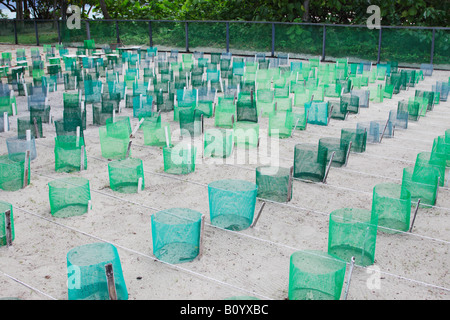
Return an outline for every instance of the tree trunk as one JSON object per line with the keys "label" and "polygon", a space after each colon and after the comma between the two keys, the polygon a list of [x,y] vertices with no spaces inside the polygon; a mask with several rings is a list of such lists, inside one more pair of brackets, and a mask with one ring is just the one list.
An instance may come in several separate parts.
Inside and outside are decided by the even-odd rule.
{"label": "tree trunk", "polygon": [[19,20],[23,20],[23,5],[22,0],[20,0],[15,3],[17,3],[16,12],[16,19]]}
{"label": "tree trunk", "polygon": [[303,22],[309,22],[310,20],[309,8],[310,0],[306,0],[303,2],[303,6],[305,10],[305,11],[302,18]]}
{"label": "tree trunk", "polygon": [[106,6],[106,4],[104,0],[99,0],[101,10],[102,10],[103,15],[104,19],[111,19],[111,16],[110,16]]}

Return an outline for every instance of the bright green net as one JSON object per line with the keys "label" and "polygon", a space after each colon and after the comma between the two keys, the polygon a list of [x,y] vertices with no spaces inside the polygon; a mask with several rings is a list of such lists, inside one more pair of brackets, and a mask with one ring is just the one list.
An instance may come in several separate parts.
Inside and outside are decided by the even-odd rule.
{"label": "bright green net", "polygon": [[102,157],[109,159],[124,159],[127,155],[128,151],[128,147],[130,140],[130,135],[128,123],[125,121],[117,121],[119,122],[109,123],[104,126],[99,127],[99,133]]}
{"label": "bright green net", "polygon": [[[16,191],[22,189],[24,185],[25,179],[25,169],[26,153],[18,153],[16,154],[12,154],[4,155],[0,156],[0,189],[7,191]],[[28,173],[27,180],[27,186],[30,182],[30,161],[28,161],[27,169]]]}
{"label": "bright green net", "polygon": [[378,216],[378,226],[383,232],[390,233],[394,233],[400,231],[408,231],[410,226],[411,202],[411,194],[404,185],[391,183],[382,183],[375,186],[373,189],[372,214]]}
{"label": "bright green net", "polygon": [[294,119],[293,115],[291,111],[276,111],[269,114],[269,136],[278,138],[282,139],[291,137],[293,127],[294,123]]}
{"label": "bright green net", "polygon": [[421,152],[417,154],[416,161],[414,167],[414,175],[416,179],[422,179],[428,182],[429,178],[428,175],[430,174],[428,168],[434,168],[438,172],[439,186],[444,186],[445,181],[446,161],[444,158],[438,157],[433,157],[431,152]]}
{"label": "bright green net", "polygon": [[422,168],[422,177],[417,177],[413,174],[414,172],[414,167],[407,167],[403,169],[402,182],[402,186],[410,192],[411,196],[411,201],[415,203],[420,199],[420,205],[426,205],[431,206],[435,205],[437,196],[438,180],[439,175],[438,171],[434,168]]}
{"label": "bright green net", "polygon": [[107,243],[92,243],[77,247],[69,251],[67,255],[68,293],[68,300],[109,300],[110,298],[108,283],[108,278],[105,271],[106,264],[112,264],[114,280],[114,289],[118,300],[128,300],[128,293],[125,282],[119,255],[116,248],[112,245]]}
{"label": "bright green net", "polygon": [[163,149],[164,171],[171,174],[188,174],[195,171],[195,164],[197,148],[193,145],[185,144],[180,143],[170,147],[165,146]]}
{"label": "bright green net", "polygon": [[230,129],[216,128],[205,130],[204,139],[204,157],[210,157],[225,158],[231,155],[233,148],[233,130]]}
{"label": "bright green net", "polygon": [[61,136],[55,137],[55,145],[54,149],[55,159],[55,171],[60,172],[67,172],[80,171],[83,163],[83,169],[87,169],[87,159],[86,150],[81,150],[85,147],[84,143],[84,139],[82,137],[78,138],[75,136],[66,135],[68,136]]}
{"label": "bright green net", "polygon": [[51,214],[56,217],[66,218],[67,217],[82,215],[88,212],[91,198],[90,191],[89,180],[81,177],[66,177],[64,178],[57,179],[48,183]]}
{"label": "bright green net", "polygon": [[335,210],[330,214],[329,223],[328,246],[328,253],[332,254],[349,263],[351,262],[351,258],[354,257],[356,265],[367,266],[374,263],[377,232],[377,215],[372,215],[371,210],[356,208],[343,208]]}
{"label": "bright green net", "polygon": [[159,259],[168,263],[174,264],[192,261],[198,256],[200,247],[200,242],[201,222],[202,214],[194,210],[183,208],[171,208],[156,213],[151,216],[153,251],[154,255]]}
{"label": "bright green net", "polygon": [[257,190],[257,185],[254,183],[242,180],[225,179],[227,180],[220,180],[209,183],[208,188],[209,203],[210,219],[212,224],[221,228],[237,231],[243,230],[249,227],[252,223],[255,209]]}
{"label": "bright green net", "polygon": [[325,252],[308,250],[295,252],[290,256],[289,283],[289,287],[288,300],[339,300],[343,286],[346,268],[346,263],[338,257]]}
{"label": "bright green net", "polygon": [[259,198],[265,199],[277,202],[288,202],[292,198],[293,188],[293,179],[291,169],[287,168],[271,166],[262,166],[256,168],[256,184],[258,189],[257,196]]}
{"label": "bright green net", "polygon": [[109,174],[110,188],[115,191],[122,193],[135,193],[140,191],[145,188],[144,176],[143,163],[141,159],[131,158],[125,159],[112,161],[108,163],[108,170]]}

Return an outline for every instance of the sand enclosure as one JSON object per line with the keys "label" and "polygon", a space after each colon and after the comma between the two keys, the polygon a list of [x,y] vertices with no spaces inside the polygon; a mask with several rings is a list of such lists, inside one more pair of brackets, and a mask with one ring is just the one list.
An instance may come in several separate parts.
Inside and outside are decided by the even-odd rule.
{"label": "sand enclosure", "polygon": [[[31,184],[22,190],[14,192],[0,191],[0,199],[14,205],[15,240],[12,248],[0,247],[0,279],[1,297],[17,297],[21,299],[67,299],[67,275],[66,254],[74,247],[89,243],[105,241],[114,244],[118,249],[130,300],[147,299],[223,299],[235,296],[252,296],[257,298],[282,300],[288,297],[289,259],[292,252],[308,250],[327,250],[329,214],[334,210],[346,207],[371,209],[373,186],[383,182],[401,183],[403,167],[413,166],[418,152],[431,150],[433,139],[449,129],[450,105],[448,101],[439,104],[418,122],[410,122],[407,130],[396,130],[394,138],[386,138],[379,144],[369,144],[364,154],[351,153],[345,168],[331,168],[326,184],[294,180],[292,200],[288,203],[267,203],[256,226],[239,232],[221,229],[210,225],[207,183],[222,179],[236,178],[254,182],[257,164],[250,160],[246,163],[224,164],[200,158],[193,173],[177,176],[164,173],[162,149],[144,145],[142,130],[132,140],[132,156],[143,160],[145,175],[145,190],[138,194],[122,194],[112,191],[109,186],[107,160],[101,157],[98,126],[92,126],[92,110],[88,107],[87,126],[85,133],[88,170],[71,174],[89,179],[92,199],[92,211],[85,215],[61,219],[50,214],[48,182],[70,174],[55,173],[53,153],[55,130],[52,124],[43,124],[44,138],[36,139],[37,157],[31,164]],[[440,189],[436,207],[419,209],[412,233],[388,234],[378,231],[374,265],[367,267],[355,266],[348,295],[349,300],[422,299],[450,299],[449,257],[450,193],[447,184]],[[188,263],[171,265],[157,260],[152,253],[151,214],[171,207],[187,207],[205,214],[206,220],[203,256]],[[432,76],[380,103],[371,102],[369,107],[343,121],[332,119],[328,126],[308,125],[307,131],[295,131],[293,137],[277,141],[279,148],[278,166],[292,167],[295,144],[301,142],[317,143],[320,137],[340,137],[340,128],[355,128],[357,122],[387,119],[390,110],[396,110],[398,101],[413,97],[415,89],[428,90],[438,81],[448,81],[450,72],[435,70]],[[49,93],[49,102],[55,119],[62,117],[62,94],[65,88],[62,84],[56,92]],[[0,134],[0,154],[7,154],[5,138],[17,135],[17,117],[11,117],[11,132]],[[263,145],[272,143],[267,137],[268,118],[262,118],[260,135]],[[17,97],[18,116],[27,114],[27,97]],[[162,120],[170,123],[172,131],[180,127],[171,113],[162,113]],[[133,127],[139,121],[132,117],[132,109],[123,109],[122,114],[130,116]],[[214,118],[205,118],[205,129],[214,127]],[[5,46],[0,51],[15,52],[15,46]],[[262,205],[261,200],[257,200],[256,211]]]}

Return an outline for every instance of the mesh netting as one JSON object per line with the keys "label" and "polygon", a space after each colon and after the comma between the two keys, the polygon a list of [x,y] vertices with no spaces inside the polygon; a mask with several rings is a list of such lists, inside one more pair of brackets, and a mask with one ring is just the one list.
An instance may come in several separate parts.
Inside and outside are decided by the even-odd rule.
{"label": "mesh netting", "polygon": [[391,183],[382,183],[375,186],[373,189],[372,214],[378,216],[378,225],[383,232],[390,233],[394,233],[398,231],[408,231],[410,226],[411,202],[411,194],[404,185]]}
{"label": "mesh netting", "polygon": [[360,153],[365,152],[366,148],[367,136],[367,131],[364,129],[358,129],[345,128],[341,129],[341,140],[344,141],[352,142],[351,149],[351,151]]}
{"label": "mesh netting", "polygon": [[273,136],[279,138],[290,138],[292,131],[294,118],[291,111],[276,111],[269,114],[269,136]]}
{"label": "mesh netting", "polygon": [[0,246],[8,245],[7,244],[7,240],[6,235],[7,237],[6,222],[6,217],[5,215],[6,211],[10,210],[11,235],[11,240],[13,241],[15,237],[14,225],[13,210],[13,206],[9,203],[2,201],[0,201]]}
{"label": "mesh netting", "polygon": [[427,111],[432,111],[434,106],[434,92],[432,91],[416,90],[415,93],[415,97],[424,99],[426,102],[427,107]]}
{"label": "mesh netting", "polygon": [[102,157],[109,159],[123,159],[127,156],[128,147],[130,139],[130,127],[126,121],[119,121],[108,123],[104,126],[99,127],[99,133],[101,149]]}
{"label": "mesh netting", "polygon": [[29,116],[23,116],[17,118],[17,128],[18,138],[23,139],[25,139],[27,135],[25,131],[30,130],[31,134],[32,137],[41,138],[43,137],[43,132],[42,121],[40,117],[36,118],[36,121],[32,120],[31,121]]}
{"label": "mesh netting", "polygon": [[204,138],[204,157],[210,157],[225,158],[231,155],[233,147],[233,131],[229,129],[213,128],[205,131]]}
{"label": "mesh netting", "polygon": [[[349,151],[349,142],[347,139],[343,139],[330,137],[320,138],[318,145],[319,153],[327,153],[327,162],[331,160],[331,157],[334,151],[333,161],[332,159],[331,165],[334,167],[341,167],[347,164],[347,162]],[[324,149],[324,151],[320,150]]]}
{"label": "mesh netting", "polygon": [[331,116],[332,119],[344,120],[347,118],[348,112],[348,103],[343,100],[339,101],[329,101],[330,107],[332,111]]}
{"label": "mesh netting", "polygon": [[289,289],[288,300],[339,300],[343,286],[346,268],[346,263],[339,258],[331,254],[319,251],[312,251],[311,250],[294,252],[290,258],[289,281]]}
{"label": "mesh netting", "polygon": [[39,118],[41,123],[50,123],[50,110],[51,110],[50,106],[42,105],[33,105],[35,106],[30,106],[30,121],[34,123],[34,118],[36,118],[39,124]]}
{"label": "mesh netting", "polygon": [[328,246],[328,253],[332,254],[349,263],[351,262],[351,258],[354,257],[356,265],[367,266],[374,263],[377,232],[377,216],[372,215],[371,210],[356,208],[343,208],[334,211],[330,214],[329,223]]}
{"label": "mesh netting", "polygon": [[322,125],[326,126],[328,123],[330,112],[330,106],[328,102],[318,101],[311,101],[304,104],[305,108],[305,111],[308,115],[307,121],[309,124]]}
{"label": "mesh netting", "polygon": [[105,265],[112,264],[112,268],[114,276],[114,285],[118,300],[128,300],[128,294],[117,249],[113,245],[106,243],[93,243],[80,246],[73,249],[68,252],[67,257],[68,285],[68,300],[110,300],[107,279],[105,272]]}
{"label": "mesh netting", "polygon": [[171,135],[170,124],[167,122],[157,123],[150,121],[144,120],[144,121],[141,127],[143,131],[144,139],[144,144],[154,146],[167,146],[166,137],[166,129],[167,131],[167,135],[169,147],[171,144]]}
{"label": "mesh netting", "polygon": [[91,200],[89,182],[87,179],[80,177],[68,177],[54,180],[48,183],[49,191],[49,197],[51,213],[54,216],[64,218],[74,216],[82,215],[88,212],[89,201]]}
{"label": "mesh netting", "polygon": [[421,152],[417,154],[417,155],[414,167],[414,171],[413,173],[415,178],[418,179],[428,181],[429,168],[434,168],[438,174],[439,181],[439,185],[444,186],[445,181],[446,161],[444,158],[436,157],[432,157],[432,152]]}
{"label": "mesh netting", "polygon": [[167,146],[163,148],[164,170],[166,173],[175,174],[188,174],[195,171],[195,166],[196,152],[197,150],[195,146],[180,144],[178,144],[172,147],[167,147]]}
{"label": "mesh netting", "polygon": [[343,94],[340,99],[341,102],[347,104],[347,110],[349,113],[356,114],[359,112],[359,96],[350,94]]}
{"label": "mesh netting", "polygon": [[[25,163],[26,153],[17,153],[13,154],[4,155],[0,156],[0,189],[7,191],[16,191],[22,189],[24,185],[24,181]],[[30,160],[28,163],[28,173],[27,186],[30,182]]]}
{"label": "mesh netting", "polygon": [[[55,145],[54,149],[55,159],[55,172],[67,172],[80,171],[81,167],[82,160],[82,147],[84,147],[84,140],[82,137],[78,138],[75,136],[66,135],[68,136],[61,136],[55,137]],[[86,151],[84,151],[83,158],[83,163],[84,169],[87,169],[87,158]]]}
{"label": "mesh netting", "polygon": [[263,166],[256,168],[256,184],[258,189],[257,196],[259,198],[266,199],[277,202],[288,202],[292,197],[292,180],[289,168],[276,167],[272,166]]}
{"label": "mesh netting", "polygon": [[382,141],[382,138],[388,138],[393,136],[394,132],[394,128],[393,123],[389,121],[379,120],[376,120],[368,122],[357,122],[357,130],[366,130],[367,134],[367,141],[371,143],[378,143]]}
{"label": "mesh netting", "polygon": [[192,137],[198,136],[202,134],[203,127],[202,120],[202,113],[194,109],[188,108],[181,108],[179,111],[179,121],[181,134],[185,135],[189,135]]}
{"label": "mesh netting", "polygon": [[115,191],[122,193],[136,193],[145,188],[144,176],[143,163],[141,159],[131,158],[125,159],[112,161],[108,163],[108,170],[109,174],[110,188]]}
{"label": "mesh netting", "polygon": [[35,141],[34,137],[32,137],[29,140],[15,137],[11,137],[6,139],[7,148],[8,150],[8,154],[12,154],[25,153],[28,149],[30,152],[30,160],[34,160],[37,156]]}
{"label": "mesh netting", "polygon": [[294,177],[305,180],[318,181],[323,181],[326,169],[327,163],[327,152],[325,148],[318,148],[318,145],[312,144],[296,144],[294,151]]}
{"label": "mesh netting", "polygon": [[249,227],[252,223],[255,209],[257,190],[256,184],[242,180],[233,180],[220,180],[209,183],[208,188],[209,203],[210,219],[212,224],[221,228],[237,231],[243,230]]}
{"label": "mesh netting", "polygon": [[419,178],[413,175],[414,167],[407,167],[403,169],[402,182],[402,186],[410,192],[411,196],[411,202],[417,202],[420,198],[421,204],[430,205],[435,205],[436,201],[439,174],[435,168],[422,168],[422,177]]}
{"label": "mesh netting", "polygon": [[174,264],[192,261],[199,253],[200,242],[201,220],[202,214],[193,210],[185,208],[172,208],[166,210],[157,212],[151,216],[152,235],[153,247],[153,252],[156,257],[161,260],[169,263]]}
{"label": "mesh netting", "polygon": [[246,148],[252,148],[258,146],[259,138],[259,124],[254,122],[242,121],[234,122],[233,128],[234,140],[235,145]]}

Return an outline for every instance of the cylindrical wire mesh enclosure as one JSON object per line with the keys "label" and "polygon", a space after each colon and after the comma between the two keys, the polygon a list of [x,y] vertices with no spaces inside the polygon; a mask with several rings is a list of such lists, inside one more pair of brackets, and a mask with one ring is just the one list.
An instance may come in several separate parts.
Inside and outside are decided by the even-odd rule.
{"label": "cylindrical wire mesh enclosure", "polygon": [[[345,139],[336,138],[332,137],[326,137],[324,138],[320,138],[318,145],[319,150],[323,149],[327,150],[322,152],[327,154],[327,161],[330,161],[334,151],[333,161],[332,159],[331,165],[335,167],[341,167],[346,165],[349,153],[350,142]],[[321,153],[321,151],[318,152]]]}
{"label": "cylindrical wire mesh enclosure", "polygon": [[80,171],[83,163],[83,169],[87,169],[87,157],[83,138],[69,135],[65,136],[61,136],[55,137],[55,145],[54,149],[55,159],[55,172],[67,172]]}
{"label": "cylindrical wire mesh enclosure", "polygon": [[195,171],[195,164],[197,148],[193,145],[180,143],[171,147],[163,147],[164,172],[172,174],[188,174]]}
{"label": "cylindrical wire mesh enclosure", "polygon": [[99,127],[99,134],[101,150],[102,157],[109,159],[122,159],[126,158],[130,139],[130,135],[128,126],[126,122],[116,122]]}
{"label": "cylindrical wire mesh enclosure", "polygon": [[341,140],[344,141],[352,142],[351,149],[351,151],[359,153],[361,153],[365,152],[366,148],[367,136],[367,131],[364,129],[360,129],[344,128],[342,129],[341,130]]}
{"label": "cylindrical wire mesh enclosure", "polygon": [[438,172],[439,182],[439,186],[444,186],[445,180],[446,163],[445,159],[437,157],[432,157],[432,152],[421,152],[417,154],[417,155],[413,173],[415,178],[416,179],[428,181],[428,175],[430,174],[429,170],[423,170],[429,168],[434,168]]}
{"label": "cylindrical wire mesh enclosure", "polygon": [[386,233],[395,233],[399,231],[408,231],[410,226],[411,203],[411,194],[404,185],[391,183],[382,183],[376,185],[373,189],[372,211],[372,215],[377,217],[379,229]]}
{"label": "cylindrical wire mesh enclosure", "polygon": [[233,130],[228,129],[216,128],[205,131],[204,136],[204,157],[210,157],[225,158],[231,155],[233,148]]}
{"label": "cylindrical wire mesh enclosure", "polygon": [[234,140],[234,144],[239,147],[248,148],[254,148],[258,146],[259,136],[259,124],[257,123],[246,121],[240,121],[238,122],[234,122],[233,128]]}
{"label": "cylindrical wire mesh enclosure", "polygon": [[195,109],[187,108],[181,108],[179,111],[179,118],[180,130],[182,135],[187,135],[193,137],[198,136],[202,134],[202,122],[201,118],[203,114]]}
{"label": "cylindrical wire mesh enclosure", "polygon": [[63,218],[74,216],[82,215],[88,212],[91,198],[90,191],[89,180],[81,177],[64,177],[52,181],[48,183],[49,191],[49,198],[51,213],[53,216]]}
{"label": "cylindrical wire mesh enclosure", "polygon": [[[128,300],[128,292],[126,286],[119,255],[116,248],[112,245],[108,243],[92,243],[79,246],[74,248],[67,253],[68,296],[68,300],[111,300],[110,288],[114,287],[114,290],[117,300]],[[109,279],[105,266],[111,264],[113,276]],[[114,282],[111,281],[111,287],[107,281],[113,278]]]}
{"label": "cylindrical wire mesh enclosure", "polygon": [[[144,144],[152,146],[167,146],[167,142],[171,147],[171,136],[170,123],[166,122],[158,123],[152,122],[145,120],[141,126],[143,131],[144,139]],[[166,141],[166,130],[167,134],[168,141]]]}
{"label": "cylindrical wire mesh enclosure", "polygon": [[387,120],[372,120],[374,121],[362,122],[357,122],[357,129],[366,130],[367,134],[367,141],[371,143],[380,143],[384,137],[385,138],[392,137],[394,133],[394,128],[393,123]]}
{"label": "cylindrical wire mesh enclosure", "polygon": [[320,251],[310,250],[294,252],[290,257],[289,282],[288,300],[339,300],[340,298],[344,282],[346,267],[346,263],[339,258],[331,254]]}
{"label": "cylindrical wire mesh enclosure", "polygon": [[291,111],[276,111],[269,114],[269,136],[280,138],[287,138],[291,137],[291,135],[293,128],[293,123],[294,119]]}
{"label": "cylindrical wire mesh enclosure", "polygon": [[343,208],[334,211],[330,214],[329,223],[328,246],[328,253],[332,254],[349,263],[354,256],[356,265],[366,266],[374,264],[377,230],[377,216],[371,214],[371,210],[356,208]]}
{"label": "cylindrical wire mesh enclosure", "polygon": [[33,118],[33,121],[31,121],[29,116],[23,116],[17,118],[17,131],[18,135],[17,136],[22,139],[26,139],[26,131],[29,130],[31,131],[31,135],[38,138],[43,137],[43,133],[42,122],[41,118],[39,117],[36,118],[36,125]]}
{"label": "cylindrical wire mesh enclosure", "polygon": [[330,106],[328,102],[320,101],[311,101],[304,104],[305,108],[305,112],[308,114],[307,121],[310,125],[311,124],[326,126],[328,125],[330,110],[329,111]]}
{"label": "cylindrical wire mesh enclosure", "polygon": [[265,199],[277,202],[288,202],[292,198],[293,188],[291,170],[287,168],[271,166],[261,166],[256,168],[256,184],[258,189],[257,196],[258,198]]}
{"label": "cylindrical wire mesh enclosure", "polygon": [[2,201],[0,201],[0,246],[3,246],[8,244],[7,239],[7,226],[6,213],[9,209],[10,213],[10,223],[11,241],[14,241],[15,236],[14,223],[13,212],[13,208],[12,204]]}
{"label": "cylindrical wire mesh enclosure", "polygon": [[[0,189],[7,191],[16,191],[22,189],[24,185],[25,175],[25,169],[26,153],[17,153],[13,154],[4,155],[0,156]],[[30,182],[30,161],[28,161],[27,170],[28,173],[27,178],[27,186]]]}
{"label": "cylindrical wire mesh enclosure", "polygon": [[110,188],[115,191],[123,193],[135,193],[145,189],[143,163],[141,159],[131,158],[127,158],[125,159],[112,161],[108,163],[108,170],[109,174]]}
{"label": "cylindrical wire mesh enclosure", "polygon": [[212,224],[221,228],[237,231],[243,230],[249,227],[252,223],[255,209],[257,192],[257,184],[242,180],[226,179],[212,182],[208,184],[209,207],[210,213],[210,219]]}
{"label": "cylindrical wire mesh enclosure", "polygon": [[319,182],[323,181],[327,165],[327,150],[324,148],[318,148],[318,145],[312,144],[305,143],[301,144],[296,144],[294,151],[294,178]]}
{"label": "cylindrical wire mesh enclosure", "polygon": [[28,149],[30,152],[30,160],[34,160],[37,156],[37,154],[35,142],[35,138],[33,137],[32,137],[28,140],[15,137],[11,137],[6,139],[7,148],[8,150],[8,154],[10,154],[25,153]]}
{"label": "cylindrical wire mesh enclosure", "polygon": [[172,208],[155,213],[151,217],[152,236],[153,246],[153,253],[158,259],[172,264],[182,263],[191,261],[197,257],[199,253],[200,245],[201,220],[202,214],[194,210],[183,208]]}
{"label": "cylindrical wire mesh enclosure", "polygon": [[402,182],[402,186],[410,192],[411,196],[411,200],[413,203],[418,201],[420,198],[420,205],[429,205],[433,206],[436,202],[438,183],[438,179],[439,175],[438,171],[434,168],[426,168],[422,169],[422,176],[418,178],[414,176],[414,167],[407,167],[403,169]]}

